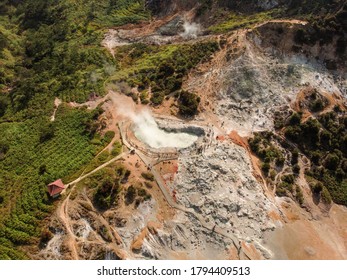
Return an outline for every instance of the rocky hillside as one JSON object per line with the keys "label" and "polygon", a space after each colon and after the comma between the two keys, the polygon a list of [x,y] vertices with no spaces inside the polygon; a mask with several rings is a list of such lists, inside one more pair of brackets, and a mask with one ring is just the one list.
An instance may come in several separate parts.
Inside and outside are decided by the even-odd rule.
{"label": "rocky hillside", "polygon": [[[15,1],[7,0],[0,3],[0,179],[0,259],[341,259],[347,259],[347,213],[346,64],[346,1],[289,1],[159,0]],[[61,177],[68,188],[58,199],[49,198],[46,185]],[[195,141],[190,147],[179,148],[173,140],[182,135]],[[139,137],[138,129],[145,125],[150,130],[145,137]],[[160,137],[160,149],[150,145]]]}

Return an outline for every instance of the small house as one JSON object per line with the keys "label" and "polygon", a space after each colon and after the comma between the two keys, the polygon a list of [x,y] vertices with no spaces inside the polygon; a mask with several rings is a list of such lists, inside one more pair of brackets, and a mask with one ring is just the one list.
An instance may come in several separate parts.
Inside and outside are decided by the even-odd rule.
{"label": "small house", "polygon": [[66,187],[63,183],[61,179],[59,179],[54,182],[50,183],[48,186],[48,192],[51,197],[54,198],[58,197],[61,193]]}

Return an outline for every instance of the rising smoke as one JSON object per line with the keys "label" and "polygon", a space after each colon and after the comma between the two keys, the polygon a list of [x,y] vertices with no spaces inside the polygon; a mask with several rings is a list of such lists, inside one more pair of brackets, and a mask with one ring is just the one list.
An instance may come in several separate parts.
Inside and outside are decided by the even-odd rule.
{"label": "rising smoke", "polygon": [[186,148],[192,145],[198,138],[198,136],[186,133],[182,133],[168,132],[164,130],[159,128],[157,123],[151,115],[149,111],[145,110],[134,116],[133,120],[135,127],[135,136],[140,140],[148,145],[153,148],[163,148],[167,147]]}
{"label": "rising smoke", "polygon": [[180,34],[180,36],[187,40],[190,39],[196,39],[199,35],[201,31],[201,27],[199,24],[192,22],[185,21],[183,25],[184,31],[184,32]]}
{"label": "rising smoke", "polygon": [[168,132],[160,128],[153,117],[148,109],[135,105],[131,98],[115,93],[111,94],[111,98],[116,106],[116,110],[118,114],[123,116],[129,119],[133,122],[134,132],[135,136],[141,141],[149,146],[153,148],[162,148],[169,147],[182,148],[186,148],[192,145],[198,138],[198,136],[187,133],[172,132]]}

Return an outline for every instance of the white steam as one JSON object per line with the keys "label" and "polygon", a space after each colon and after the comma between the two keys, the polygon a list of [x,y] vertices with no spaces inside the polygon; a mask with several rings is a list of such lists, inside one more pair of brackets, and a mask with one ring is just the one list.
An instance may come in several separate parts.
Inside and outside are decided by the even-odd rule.
{"label": "white steam", "polygon": [[196,39],[200,33],[201,29],[201,26],[198,24],[193,22],[191,23],[187,21],[185,21],[183,25],[184,31],[184,32],[179,35],[185,39]]}
{"label": "white steam", "polygon": [[135,125],[135,136],[140,140],[145,143],[149,146],[153,148],[165,148],[169,147],[182,148],[186,148],[192,145],[198,138],[198,136],[186,133],[180,133],[168,132],[159,128],[157,124],[154,119],[148,111],[143,111],[139,114],[132,117],[132,119]]}
{"label": "white steam", "polygon": [[[135,136],[141,141],[147,145],[152,148],[186,148],[192,145],[196,141],[198,140],[198,136],[188,133],[168,132],[164,130],[159,128],[158,125],[148,109],[141,107],[141,105],[135,105],[131,98],[111,91],[110,97],[115,105],[117,113],[129,119],[134,123],[133,128]],[[123,86],[120,83],[119,86]]]}

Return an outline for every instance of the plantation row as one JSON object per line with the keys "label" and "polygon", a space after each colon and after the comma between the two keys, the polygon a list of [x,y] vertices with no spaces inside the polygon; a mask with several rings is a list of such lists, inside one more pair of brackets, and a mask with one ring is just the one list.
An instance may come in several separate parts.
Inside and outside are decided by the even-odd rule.
{"label": "plantation row", "polygon": [[[16,124],[1,124],[4,133],[0,135],[0,142],[2,146],[6,146],[6,152],[0,162],[0,169],[4,171],[5,176],[0,176],[0,202],[4,207],[1,214],[0,241],[2,246],[7,246],[5,250],[1,250],[0,259],[11,257],[16,254],[21,258],[21,254],[12,249],[14,245],[29,244],[40,237],[39,223],[52,209],[52,202],[47,196],[47,183],[72,174],[76,172],[84,165],[91,161],[96,154],[107,144],[102,137],[99,145],[92,144],[92,137],[86,129],[86,123],[95,119],[95,112],[90,112],[84,109],[72,109],[61,105],[56,116],[56,122],[47,125],[46,119],[38,119]],[[40,137],[46,133],[47,128],[52,131],[48,138]],[[111,138],[107,138],[108,143]],[[11,189],[16,190],[11,193]],[[4,239],[9,240],[4,243]]]}

